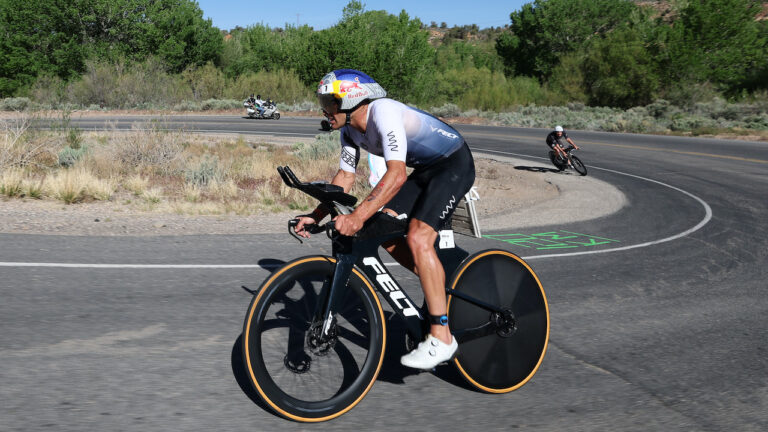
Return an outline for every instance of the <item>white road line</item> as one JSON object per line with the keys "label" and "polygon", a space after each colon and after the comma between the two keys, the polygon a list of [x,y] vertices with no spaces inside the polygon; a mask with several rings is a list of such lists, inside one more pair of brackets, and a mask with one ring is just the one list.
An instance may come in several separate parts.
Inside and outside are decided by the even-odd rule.
{"label": "white road line", "polygon": [[[635,178],[657,184],[674,190],[689,196],[701,204],[705,211],[705,216],[698,224],[689,229],[677,234],[665,238],[637,244],[614,248],[567,253],[525,256],[521,257],[526,260],[606,253],[630,250],[650,246],[675,240],[689,235],[705,226],[712,219],[712,209],[704,200],[693,194],[677,187],[655,180],[635,175],[590,165],[590,169],[595,169]],[[35,263],[13,262],[0,262],[0,267],[43,267],[66,268],[115,269],[257,269],[270,270],[280,266],[280,264],[269,265],[249,264],[219,264],[88,264],[66,263]],[[546,159],[546,158],[479,148],[475,148],[475,150],[491,153],[496,153],[527,158]],[[388,266],[398,266],[398,263],[384,263]]]}
{"label": "white road line", "polygon": [[[32,267],[55,268],[70,268],[93,269],[258,269],[271,270],[282,266],[282,264],[268,264],[264,265],[256,264],[107,264],[53,263],[36,263],[14,262],[0,262],[0,267]],[[383,263],[387,266],[398,266],[398,263],[393,262],[391,263]]]}
{"label": "white road line", "polygon": [[[635,178],[654,183],[674,190],[682,193],[692,198],[701,204],[705,211],[705,216],[698,224],[691,228],[682,232],[669,237],[633,245],[614,248],[576,252],[556,254],[551,254],[527,256],[521,257],[525,260],[583,255],[595,254],[622,251],[650,246],[671,241],[684,237],[700,229],[708,223],[712,217],[712,209],[704,200],[693,194],[677,187],[655,180],[610,169],[598,167],[590,165],[590,169],[595,169]],[[524,155],[520,154],[475,148],[476,149],[484,152],[497,153],[522,157],[548,160],[547,158]]]}

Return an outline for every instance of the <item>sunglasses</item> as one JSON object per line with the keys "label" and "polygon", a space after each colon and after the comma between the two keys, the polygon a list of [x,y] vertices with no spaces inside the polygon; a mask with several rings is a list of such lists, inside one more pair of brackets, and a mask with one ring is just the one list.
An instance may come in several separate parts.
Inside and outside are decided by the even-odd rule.
{"label": "sunglasses", "polygon": [[339,109],[338,101],[333,95],[327,94],[329,95],[320,95],[318,98],[323,113],[327,118],[337,113]]}

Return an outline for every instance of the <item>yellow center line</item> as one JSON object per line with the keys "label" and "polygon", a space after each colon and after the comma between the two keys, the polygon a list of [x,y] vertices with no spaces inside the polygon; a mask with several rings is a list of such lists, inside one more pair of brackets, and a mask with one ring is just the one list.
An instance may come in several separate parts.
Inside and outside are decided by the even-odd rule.
{"label": "yellow center line", "polygon": [[[642,146],[617,144],[601,143],[589,141],[578,141],[581,143],[592,145],[617,147],[650,151],[668,152],[673,153],[698,156],[734,160],[752,162],[764,164],[768,164],[768,160],[757,159],[707,153],[664,149]],[[484,134],[480,133],[476,134],[470,133],[464,133],[464,135],[475,135],[479,137],[486,136],[505,138],[513,138],[531,141],[533,138],[529,136],[525,136],[498,134]]]}

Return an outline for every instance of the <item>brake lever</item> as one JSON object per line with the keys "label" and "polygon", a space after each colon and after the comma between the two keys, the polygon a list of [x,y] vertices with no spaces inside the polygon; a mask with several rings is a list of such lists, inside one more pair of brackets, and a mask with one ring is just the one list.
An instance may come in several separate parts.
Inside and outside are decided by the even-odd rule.
{"label": "brake lever", "polygon": [[[318,224],[306,224],[303,229],[311,234],[317,234],[327,230],[326,226],[321,226]],[[292,219],[288,221],[288,228],[289,234],[298,240],[303,245],[303,239],[295,233],[295,228],[299,221],[298,219]]]}
{"label": "brake lever", "polygon": [[299,221],[298,219],[292,219],[288,221],[288,230],[289,234],[300,242],[300,244],[303,244],[303,241],[300,236],[298,236],[295,232],[295,228]]}

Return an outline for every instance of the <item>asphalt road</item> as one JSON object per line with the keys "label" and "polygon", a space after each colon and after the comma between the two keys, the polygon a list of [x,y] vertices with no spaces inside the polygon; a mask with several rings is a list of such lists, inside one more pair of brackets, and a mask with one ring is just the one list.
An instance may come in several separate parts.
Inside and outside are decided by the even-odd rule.
{"label": "asphalt road", "polygon": [[[457,239],[468,250],[500,246],[527,258],[539,276],[548,295],[552,323],[548,353],[536,376],[520,390],[503,395],[486,395],[468,389],[448,366],[434,373],[415,373],[400,366],[402,329],[392,320],[386,362],[374,388],[356,408],[332,422],[309,426],[284,420],[264,409],[242,377],[238,339],[250,297],[239,286],[257,287],[277,264],[303,255],[330,252],[320,237],[302,246],[283,234],[268,235],[107,238],[0,234],[0,430],[458,430],[508,430],[671,431],[768,430],[768,271],[768,143],[570,131],[570,136],[584,149],[578,153],[594,176],[617,186],[630,204],[614,215],[590,221],[550,226],[542,214],[542,227],[489,233],[490,239]],[[319,119],[285,117],[278,121],[249,120],[238,117],[195,116],[163,119],[164,126],[191,130],[308,136],[318,133]],[[544,130],[457,125],[475,151],[514,156],[540,162],[545,155]],[[397,279],[420,301],[417,279],[396,268]],[[73,120],[82,128],[101,127],[103,119]],[[115,127],[130,127],[131,118],[124,118]]]}

